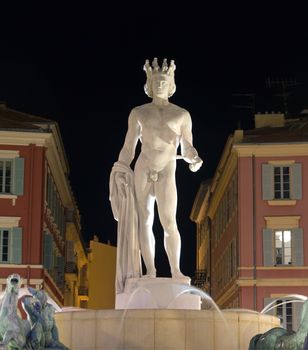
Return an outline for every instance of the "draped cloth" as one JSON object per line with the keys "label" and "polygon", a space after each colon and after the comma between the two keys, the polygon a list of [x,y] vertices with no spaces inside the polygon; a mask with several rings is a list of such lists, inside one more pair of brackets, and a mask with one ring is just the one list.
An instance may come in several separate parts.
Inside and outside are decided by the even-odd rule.
{"label": "draped cloth", "polygon": [[141,277],[141,260],[138,233],[138,215],[137,206],[134,189],[134,173],[130,167],[118,161],[113,166],[110,176],[110,181],[109,185],[110,189],[110,198],[111,206],[114,218],[118,221],[117,230],[117,249],[116,272],[116,293],[124,293],[125,282],[127,278],[137,278]]}

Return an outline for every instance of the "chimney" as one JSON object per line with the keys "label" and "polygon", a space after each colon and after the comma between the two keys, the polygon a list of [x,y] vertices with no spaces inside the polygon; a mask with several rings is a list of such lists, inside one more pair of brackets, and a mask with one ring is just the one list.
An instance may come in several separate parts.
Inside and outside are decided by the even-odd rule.
{"label": "chimney", "polygon": [[261,114],[262,113],[255,114],[255,128],[270,127],[284,127],[285,125],[285,117],[283,113],[269,113],[265,112],[267,113]]}

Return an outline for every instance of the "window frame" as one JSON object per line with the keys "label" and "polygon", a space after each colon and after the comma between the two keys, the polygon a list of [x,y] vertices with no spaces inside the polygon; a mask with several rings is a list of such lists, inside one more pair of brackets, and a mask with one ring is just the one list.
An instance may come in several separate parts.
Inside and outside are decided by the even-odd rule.
{"label": "window frame", "polygon": [[[303,175],[302,162],[296,162],[293,160],[281,160],[279,161],[270,161],[261,164],[262,172],[262,193],[261,195],[263,200],[267,200],[268,205],[272,206],[281,205],[295,205],[297,200],[301,200],[303,195],[302,192],[303,178],[302,180]],[[283,186],[283,168],[289,168],[288,181]],[[275,176],[275,169],[280,169],[280,175],[276,174],[276,179]],[[280,195],[279,197],[275,194],[280,191]],[[277,181],[277,177],[280,177],[279,181]],[[287,192],[289,193],[284,193],[283,191]]]}
{"label": "window frame", "polygon": [[[291,176],[292,168],[288,165],[274,165],[273,168],[273,176],[274,196],[274,200],[287,200],[292,199],[291,190]],[[288,175],[288,181],[285,181],[284,177]],[[284,173],[285,169],[288,169],[288,174]],[[276,174],[276,169],[278,170],[279,168],[279,174]],[[279,189],[277,191],[276,189],[276,185],[278,185]],[[275,181],[277,177],[279,177],[279,181]],[[278,195],[280,196],[276,196],[276,193],[280,194]],[[288,186],[288,189],[285,188]]]}
{"label": "window frame", "polygon": [[[273,229],[274,241],[274,259],[275,265],[280,266],[285,266],[292,265],[292,242],[293,238],[292,229]],[[281,232],[282,239],[281,240],[281,247],[277,247],[277,232]],[[286,245],[286,241],[285,236],[286,232],[290,232],[290,238],[289,243],[290,241],[290,245],[288,248]],[[281,256],[281,263],[277,262],[277,249],[280,248],[282,253]],[[290,259],[286,264],[286,256],[287,258],[286,250],[288,249],[290,250],[290,254],[289,255]]]}
{"label": "window frame", "polygon": [[292,331],[293,329],[294,316],[293,315],[293,303],[287,300],[277,300],[276,305],[277,305],[275,309],[276,316],[280,319],[281,325],[281,326],[289,331]]}
{"label": "window frame", "polygon": [[[14,176],[14,159],[0,158],[0,163],[3,162],[3,166],[2,181],[0,181],[0,195],[8,195],[13,194]],[[7,169],[6,165],[7,163],[10,164],[10,173],[9,192],[6,192],[6,185],[7,187],[6,181],[6,177],[7,177],[6,173]],[[1,173],[0,176],[1,178]],[[0,170],[1,172],[1,168]]]}
{"label": "window frame", "polygon": [[[275,216],[273,217],[264,217],[266,223],[266,227],[262,229],[263,233],[263,265],[268,266],[289,267],[302,266],[304,265],[305,255],[303,247],[304,229],[299,226],[299,221],[302,216]],[[276,264],[276,251],[275,232],[278,231],[291,231],[291,263],[287,264]]]}
{"label": "window frame", "polygon": [[[1,227],[0,230],[0,263],[3,264],[8,264],[11,262],[12,254],[12,229],[7,227],[5,228]],[[7,248],[7,260],[3,260],[3,241],[4,237],[3,236],[4,232],[7,232],[8,234],[7,241],[8,239]]]}

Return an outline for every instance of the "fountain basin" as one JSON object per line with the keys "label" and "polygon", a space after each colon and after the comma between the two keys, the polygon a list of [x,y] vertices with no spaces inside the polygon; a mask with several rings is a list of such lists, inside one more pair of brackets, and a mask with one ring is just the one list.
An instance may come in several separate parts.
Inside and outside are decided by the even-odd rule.
{"label": "fountain basin", "polygon": [[133,310],[101,310],[67,311],[56,314],[56,321],[61,341],[72,350],[113,350],[117,349],[126,350],[164,349],[217,350],[225,349],[232,350],[247,350],[251,338],[258,333],[263,333],[272,328],[281,326],[278,317],[253,312],[235,311],[224,311],[220,312],[212,310],[167,310],[151,309]]}

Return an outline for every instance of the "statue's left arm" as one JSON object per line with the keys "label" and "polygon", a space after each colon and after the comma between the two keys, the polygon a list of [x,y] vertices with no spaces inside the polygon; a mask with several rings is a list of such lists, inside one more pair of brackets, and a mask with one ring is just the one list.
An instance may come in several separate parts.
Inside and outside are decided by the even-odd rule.
{"label": "statue's left arm", "polygon": [[195,172],[196,171],[200,168],[203,162],[201,158],[198,155],[198,154],[197,150],[193,147],[192,124],[191,118],[189,113],[185,110],[184,118],[181,130],[181,138],[180,142],[181,146],[181,153],[185,161],[189,162],[190,163],[189,167],[191,171]]}

